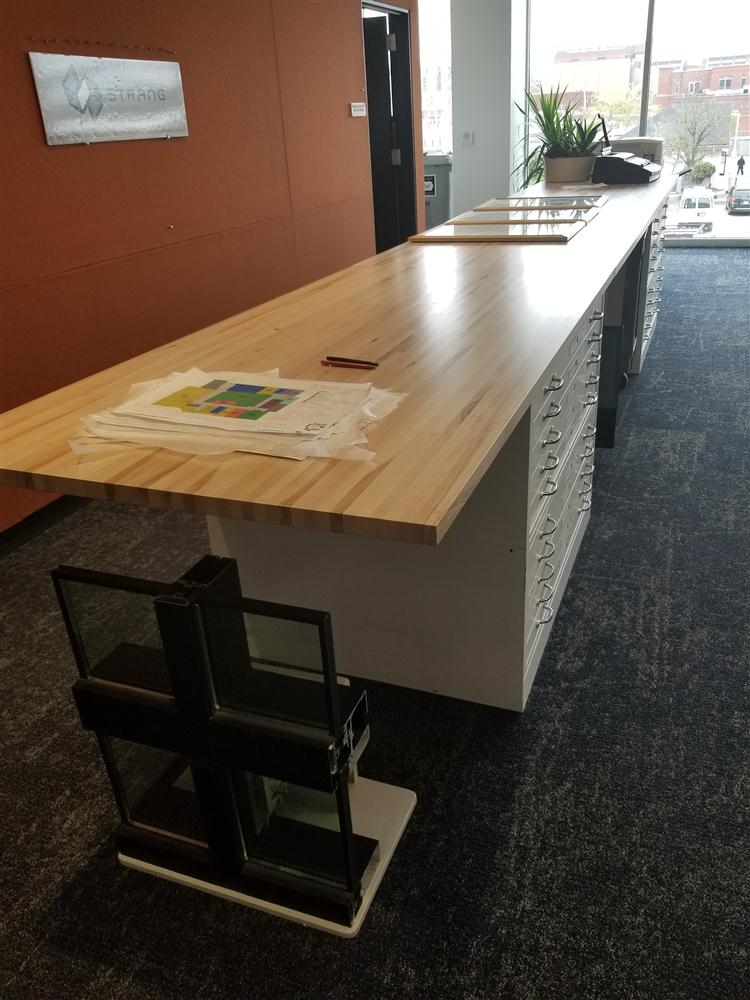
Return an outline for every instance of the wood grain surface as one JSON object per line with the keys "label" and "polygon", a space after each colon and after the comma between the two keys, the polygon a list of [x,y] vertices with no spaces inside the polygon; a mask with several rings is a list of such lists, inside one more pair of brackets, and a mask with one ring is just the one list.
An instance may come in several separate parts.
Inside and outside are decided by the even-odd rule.
{"label": "wood grain surface", "polygon": [[[532,389],[576,323],[623,262],[668,193],[673,179],[666,177],[650,185],[607,188],[609,200],[594,221],[568,245],[404,245],[23,405],[3,415],[0,482],[10,485],[393,540],[437,544],[525,412]],[[195,458],[159,449],[131,448],[77,457],[68,446],[82,416],[122,401],[131,384],[196,365],[206,370],[259,371],[278,366],[283,377],[308,379],[321,377],[320,359],[327,354],[372,358],[381,362],[376,372],[326,369],[324,379],[368,382],[409,395],[395,412],[368,432],[369,443],[377,458],[370,462],[308,459],[302,462],[243,454]],[[556,193],[554,186],[538,186],[538,193]]]}

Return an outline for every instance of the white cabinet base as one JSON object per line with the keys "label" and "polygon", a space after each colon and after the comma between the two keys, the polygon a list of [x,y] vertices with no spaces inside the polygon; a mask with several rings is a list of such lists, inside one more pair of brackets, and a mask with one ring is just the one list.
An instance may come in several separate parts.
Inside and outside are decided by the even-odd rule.
{"label": "white cabinet base", "polygon": [[524,629],[526,574],[529,416],[522,420],[439,546],[431,547],[215,517],[207,518],[213,553],[237,558],[244,592],[249,597],[330,611],[338,671],[342,674],[371,679],[521,712],[526,701]]}

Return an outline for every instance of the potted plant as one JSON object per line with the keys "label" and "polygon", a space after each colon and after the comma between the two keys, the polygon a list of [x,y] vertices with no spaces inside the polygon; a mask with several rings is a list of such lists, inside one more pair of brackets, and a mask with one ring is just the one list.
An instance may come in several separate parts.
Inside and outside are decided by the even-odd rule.
{"label": "potted plant", "polygon": [[517,169],[522,173],[523,188],[543,179],[551,183],[585,181],[590,178],[594,160],[600,141],[598,137],[601,126],[599,121],[579,118],[574,115],[576,105],[564,101],[566,90],[558,87],[555,91],[549,90],[546,94],[541,88],[538,96],[527,91],[527,110],[516,105],[529,123],[531,141],[538,143],[529,152]]}

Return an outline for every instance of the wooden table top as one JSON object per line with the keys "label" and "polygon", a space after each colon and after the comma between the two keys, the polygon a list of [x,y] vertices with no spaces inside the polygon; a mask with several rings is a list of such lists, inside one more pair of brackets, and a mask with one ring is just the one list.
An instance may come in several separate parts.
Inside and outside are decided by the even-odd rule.
{"label": "wooden table top", "polygon": [[[592,300],[610,281],[671,189],[672,177],[647,185],[606,188],[609,200],[586,229],[567,245],[404,245],[16,408],[2,416],[0,483],[75,495],[424,544],[438,543],[524,413],[534,386]],[[82,416],[122,402],[131,384],[196,365],[206,370],[260,371],[279,366],[282,377],[367,382],[408,395],[395,412],[368,430],[368,445],[377,455],[372,462],[310,459],[301,462],[247,454],[195,457],[144,447],[77,457],[68,446]],[[372,358],[381,363],[375,372],[320,367],[325,354]],[[534,192],[560,194],[560,187],[539,185]]]}

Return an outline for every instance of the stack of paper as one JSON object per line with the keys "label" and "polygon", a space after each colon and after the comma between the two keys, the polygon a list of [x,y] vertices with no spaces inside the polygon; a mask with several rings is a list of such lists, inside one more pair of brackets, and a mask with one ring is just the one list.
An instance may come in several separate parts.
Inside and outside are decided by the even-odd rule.
{"label": "stack of paper", "polygon": [[362,447],[367,442],[362,428],[392,412],[404,396],[365,384],[281,379],[277,371],[258,373],[236,372],[207,372],[194,368],[184,372],[174,372],[166,378],[133,386],[129,398],[121,405],[84,417],[81,434],[70,446],[79,453],[101,450],[103,445],[130,444],[155,446],[192,454],[221,454],[234,451],[244,451],[300,459],[311,456],[362,459],[371,459],[375,454]]}

